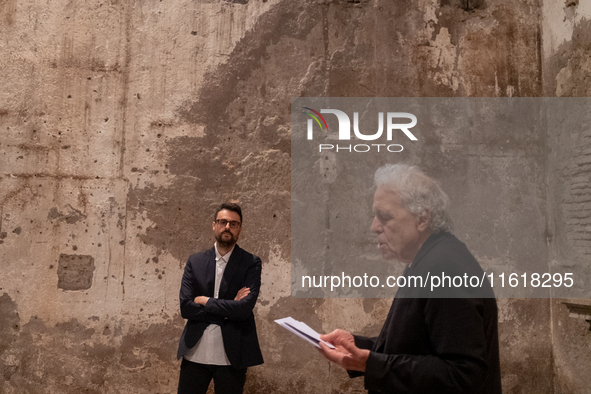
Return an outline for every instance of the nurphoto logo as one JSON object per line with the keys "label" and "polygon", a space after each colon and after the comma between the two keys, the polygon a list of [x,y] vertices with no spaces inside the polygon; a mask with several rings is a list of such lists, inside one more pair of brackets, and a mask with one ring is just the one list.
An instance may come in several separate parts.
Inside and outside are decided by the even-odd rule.
{"label": "nurphoto logo", "polygon": [[[307,139],[313,141],[315,124],[320,131],[327,133],[327,138],[331,138],[328,134],[329,130],[327,122],[325,118],[322,114],[330,114],[335,115],[338,121],[338,141],[350,141],[352,137],[350,117],[343,111],[336,109],[320,109],[320,112],[308,107],[302,107],[303,113],[309,116],[307,120]],[[417,120],[416,116],[410,113],[402,112],[387,112],[385,117],[386,119],[386,140],[391,142],[395,132],[400,131],[408,138],[412,141],[417,141],[417,139],[410,129],[417,125]],[[372,150],[380,151],[381,147],[390,152],[402,152],[403,146],[399,144],[375,144],[338,145],[340,144],[319,144],[319,152],[327,151],[368,152]],[[384,112],[377,113],[378,121],[378,130],[372,134],[366,134],[361,132],[359,126],[359,112],[353,112],[353,131],[355,138],[365,141],[375,141],[382,137],[384,130]],[[404,123],[399,122],[404,119],[408,121]]]}

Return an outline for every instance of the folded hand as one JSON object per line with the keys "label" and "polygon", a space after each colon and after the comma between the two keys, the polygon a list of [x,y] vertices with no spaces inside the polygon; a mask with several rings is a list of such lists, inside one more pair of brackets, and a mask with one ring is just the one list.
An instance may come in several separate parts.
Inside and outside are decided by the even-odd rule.
{"label": "folded hand", "polygon": [[250,288],[246,287],[243,287],[243,288],[239,290],[234,300],[239,301],[243,299],[245,297],[250,293]]}

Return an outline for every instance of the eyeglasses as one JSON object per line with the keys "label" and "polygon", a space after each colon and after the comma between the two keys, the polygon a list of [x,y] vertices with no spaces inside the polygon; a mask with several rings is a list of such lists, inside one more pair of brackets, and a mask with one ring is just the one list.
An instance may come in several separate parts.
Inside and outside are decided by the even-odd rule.
{"label": "eyeglasses", "polygon": [[220,227],[227,227],[225,226],[229,224],[230,226],[230,228],[235,229],[237,228],[242,224],[238,221],[229,221],[225,219],[217,219],[216,222]]}

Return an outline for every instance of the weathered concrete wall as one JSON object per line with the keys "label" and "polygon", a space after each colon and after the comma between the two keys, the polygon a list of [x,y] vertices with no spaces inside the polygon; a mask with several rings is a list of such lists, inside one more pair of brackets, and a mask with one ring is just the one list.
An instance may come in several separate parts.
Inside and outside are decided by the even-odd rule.
{"label": "weathered concrete wall", "polygon": [[[361,379],[352,380],[272,322],[289,314],[306,320],[313,328],[326,331],[339,327],[366,334],[377,334],[389,307],[390,300],[305,300],[289,298],[290,214],[289,114],[291,96],[540,96],[551,83],[543,62],[555,63],[542,45],[541,12],[554,2],[497,0],[463,2],[427,0],[409,3],[380,0],[304,1],[282,0],[120,1],[10,0],[0,3],[0,85],[0,369],[1,393],[175,392],[179,366],[174,358],[183,323],[178,311],[178,290],[184,262],[190,253],[211,246],[211,213],[220,200],[235,200],[244,206],[245,224],[240,245],[263,258],[263,286],[256,315],[266,365],[250,370],[247,393],[353,393],[363,388]],[[501,263],[506,258],[549,259],[546,243],[546,136],[534,135],[515,140],[507,130],[498,135],[444,136],[428,141],[414,160],[440,180],[455,202],[457,233],[480,259]],[[541,300],[514,300],[500,302],[503,381],[506,393],[553,393],[551,314],[554,304]],[[578,42],[563,50],[570,68],[560,77],[563,95],[576,95],[585,76],[576,73],[586,51]],[[567,377],[572,364],[566,359],[556,374]],[[487,209],[473,201],[491,202]],[[582,34],[584,21],[574,23]],[[500,189],[502,198],[492,199]]]}
{"label": "weathered concrete wall", "polygon": [[[549,204],[552,208],[549,225],[551,237],[549,254],[551,265],[557,268],[566,268],[587,284],[591,274],[582,267],[587,266],[591,252],[590,228],[591,220],[591,164],[589,159],[591,144],[591,135],[588,121],[581,125],[575,124],[569,125],[569,118],[559,120],[569,126],[570,133],[549,133],[548,166]],[[544,72],[544,93],[549,96],[569,97],[591,95],[591,3],[587,1],[545,1],[543,2]],[[570,317],[562,299],[554,299],[551,304],[552,320],[552,336],[554,367],[554,388],[556,394],[578,394],[588,393],[591,386],[590,368],[591,364],[591,333],[588,322]],[[566,98],[562,105],[567,108],[570,102]],[[572,108],[582,113],[584,108]]]}
{"label": "weathered concrete wall", "polygon": [[544,65],[543,69],[544,87],[544,92],[547,96],[570,97],[586,97],[591,95],[591,86],[590,79],[591,61],[589,57],[591,38],[591,5],[588,1],[572,0],[565,1],[543,0],[543,51]]}
{"label": "weathered concrete wall", "polygon": [[[588,284],[591,277],[588,267],[591,250],[590,224],[591,212],[591,162],[589,158],[591,143],[591,133],[588,126],[591,118],[587,104],[586,109],[574,104],[572,100],[564,99],[563,105],[572,107],[569,111],[587,112],[587,117],[582,125],[572,123],[567,115],[561,120],[567,127],[568,133],[550,133],[548,165],[550,169],[549,185],[552,192],[549,197],[549,205],[553,207],[550,225],[550,263],[553,271],[565,271],[572,272],[575,279]],[[591,364],[591,327],[582,319],[570,317],[564,301],[589,304],[589,300],[576,300],[553,299],[551,306],[555,393],[581,394],[589,392],[591,385],[591,378],[589,371]]]}

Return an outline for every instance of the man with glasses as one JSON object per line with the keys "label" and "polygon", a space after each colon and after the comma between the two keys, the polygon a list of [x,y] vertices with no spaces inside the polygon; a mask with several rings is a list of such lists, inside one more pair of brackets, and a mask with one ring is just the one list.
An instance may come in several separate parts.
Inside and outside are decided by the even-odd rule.
{"label": "man with glasses", "polygon": [[261,262],[260,258],[243,250],[236,244],[242,228],[242,213],[239,205],[231,203],[226,203],[219,206],[214,214],[213,230],[216,241],[212,248],[190,256],[183,274],[180,292],[180,307],[182,316],[187,322],[179,343],[177,358],[182,359],[178,393],[205,394],[213,378],[216,394],[239,394],[243,392],[247,367],[262,364],[263,360],[258,341],[253,311],[259,292],[261,281]]}

